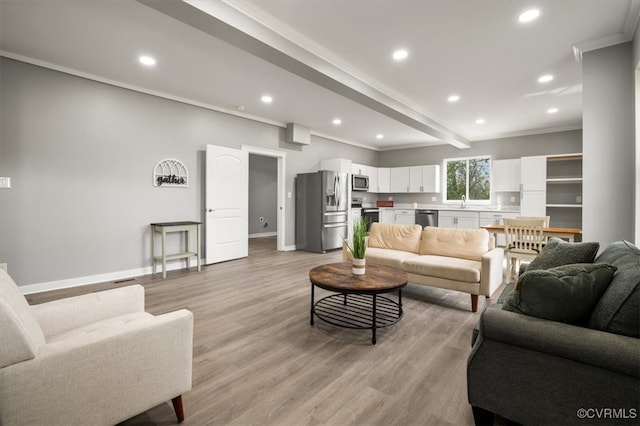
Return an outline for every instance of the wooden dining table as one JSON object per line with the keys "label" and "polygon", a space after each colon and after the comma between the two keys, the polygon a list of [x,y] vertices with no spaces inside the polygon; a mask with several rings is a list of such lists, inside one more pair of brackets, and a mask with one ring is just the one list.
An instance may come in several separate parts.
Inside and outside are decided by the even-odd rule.
{"label": "wooden dining table", "polygon": [[[547,227],[543,228],[543,232],[544,236],[549,237],[554,236],[559,238],[566,239],[570,242],[574,242],[577,236],[581,236],[582,232],[581,229],[575,228],[553,227]],[[504,225],[488,225],[486,226],[482,226],[482,228],[493,234],[497,237],[498,234],[504,234],[505,230]]]}

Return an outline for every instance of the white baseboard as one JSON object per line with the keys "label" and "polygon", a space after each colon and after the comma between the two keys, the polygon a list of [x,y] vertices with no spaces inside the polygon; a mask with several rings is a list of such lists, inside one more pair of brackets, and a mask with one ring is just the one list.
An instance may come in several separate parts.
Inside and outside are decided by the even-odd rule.
{"label": "white baseboard", "polygon": [[[110,282],[152,274],[152,266],[147,267],[87,276],[47,282],[32,284],[18,287],[24,295],[49,291],[101,283]],[[169,271],[186,268],[184,261],[177,260],[167,264],[167,271]],[[157,274],[161,274],[162,265],[157,265]],[[204,265],[204,259],[201,259],[201,265]],[[193,267],[194,263],[192,260],[191,264]]]}
{"label": "white baseboard", "polygon": [[277,232],[267,232],[263,233],[249,234],[249,236],[247,236],[251,239],[256,238],[261,238],[277,236]]}
{"label": "white baseboard", "polygon": [[297,249],[295,244],[290,246],[286,246],[284,247],[284,251],[295,251]]}

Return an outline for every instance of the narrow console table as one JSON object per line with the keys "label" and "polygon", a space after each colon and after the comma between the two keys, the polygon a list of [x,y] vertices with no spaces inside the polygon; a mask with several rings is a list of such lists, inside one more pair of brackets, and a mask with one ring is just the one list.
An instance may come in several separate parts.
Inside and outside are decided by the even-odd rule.
{"label": "narrow console table", "polygon": [[[161,262],[162,266],[163,278],[166,278],[166,264],[167,260],[186,259],[188,269],[190,266],[190,258],[195,256],[197,263],[197,271],[201,270],[200,250],[201,244],[201,222],[187,221],[179,222],[151,223],[151,248],[153,271],[155,275],[157,262]],[[166,234],[171,232],[184,232],[185,240],[185,251],[173,254],[167,254],[166,245]],[[155,233],[161,233],[161,251],[160,255],[156,255],[155,242]],[[196,244],[195,251],[190,251],[190,232],[196,233]]]}

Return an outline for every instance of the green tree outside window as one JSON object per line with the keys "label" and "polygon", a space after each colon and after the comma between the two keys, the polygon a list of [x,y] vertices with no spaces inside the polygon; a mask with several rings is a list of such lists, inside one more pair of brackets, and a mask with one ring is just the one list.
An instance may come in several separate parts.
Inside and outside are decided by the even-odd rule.
{"label": "green tree outside window", "polygon": [[469,201],[490,201],[491,185],[491,157],[470,157],[472,158],[450,159],[444,160],[444,165],[446,176],[446,192],[445,201],[461,200],[463,195]]}

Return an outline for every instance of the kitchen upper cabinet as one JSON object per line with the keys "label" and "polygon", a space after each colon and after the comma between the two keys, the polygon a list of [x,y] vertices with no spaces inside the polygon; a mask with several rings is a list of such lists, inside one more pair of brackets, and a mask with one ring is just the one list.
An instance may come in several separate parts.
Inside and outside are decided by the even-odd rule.
{"label": "kitchen upper cabinet", "polygon": [[493,181],[492,185],[494,192],[520,192],[521,174],[521,159],[508,159],[506,160],[493,160],[492,165]]}
{"label": "kitchen upper cabinet", "polygon": [[405,193],[409,192],[410,184],[410,167],[394,167],[390,169],[390,193]]}
{"label": "kitchen upper cabinet", "polygon": [[521,157],[521,175],[520,208],[522,216],[546,216],[546,182],[547,156],[536,156],[532,157]]}
{"label": "kitchen upper cabinet", "polygon": [[440,179],[441,175],[439,165],[426,165],[422,167],[422,183],[420,192],[433,193],[440,193],[441,191]]}
{"label": "kitchen upper cabinet", "polygon": [[321,160],[320,165],[320,170],[328,170],[345,173],[352,173],[352,161],[348,159],[337,158],[333,159],[329,159]]}
{"label": "kitchen upper cabinet", "polygon": [[523,191],[546,191],[547,157],[545,156],[534,156],[532,157],[521,157],[521,164],[520,181]]}
{"label": "kitchen upper cabinet", "polygon": [[377,168],[377,185],[378,183],[377,192],[380,193],[390,193],[390,168]]}
{"label": "kitchen upper cabinet", "polygon": [[408,192],[415,193],[422,192],[422,183],[423,175],[422,166],[410,166],[409,169],[409,188]]}

